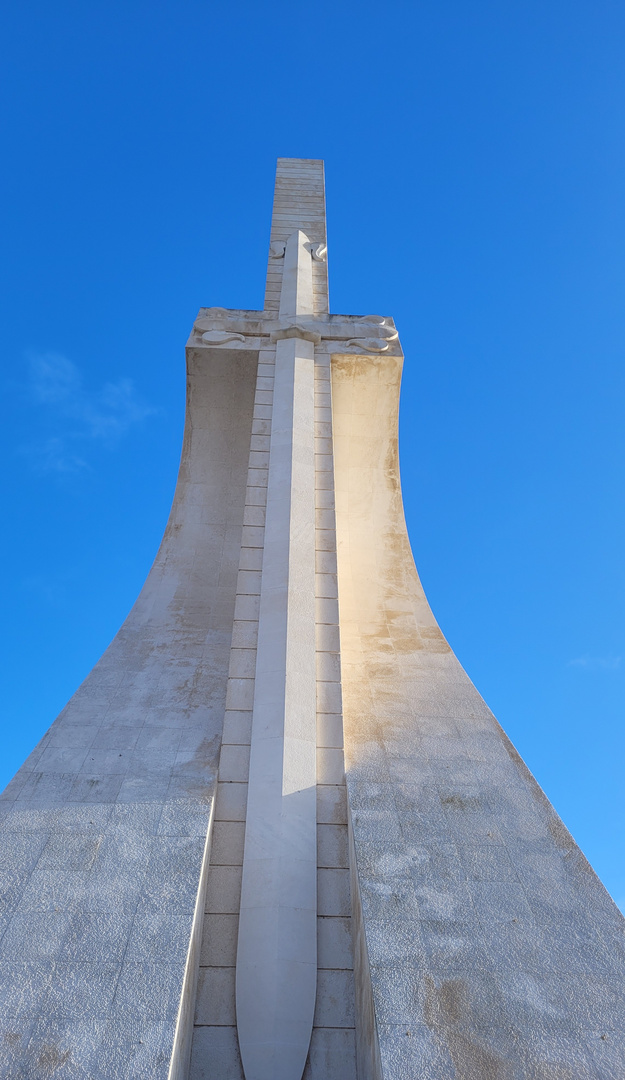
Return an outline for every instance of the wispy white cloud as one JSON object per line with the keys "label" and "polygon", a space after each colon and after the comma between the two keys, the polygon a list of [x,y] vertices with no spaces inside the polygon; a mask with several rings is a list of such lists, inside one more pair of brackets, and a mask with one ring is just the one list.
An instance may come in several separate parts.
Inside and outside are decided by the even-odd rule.
{"label": "wispy white cloud", "polygon": [[54,436],[44,440],[23,445],[19,448],[21,455],[29,459],[35,472],[67,474],[77,473],[90,468],[84,457],[75,452],[71,445],[75,437],[67,434],[62,437]]}
{"label": "wispy white cloud", "polygon": [[160,411],[137,397],[132,380],[125,378],[106,383],[99,390],[93,391],[86,388],[79,368],[65,356],[51,352],[42,354],[31,354],[29,358],[29,395],[31,400],[45,409],[53,431],[45,440],[22,447],[22,452],[31,459],[34,468],[41,472],[74,473],[89,468],[86,451],[88,443],[96,442],[111,447],[131,428]]}
{"label": "wispy white cloud", "polygon": [[602,657],[594,657],[587,654],[568,661],[568,666],[572,666],[590,670],[613,670],[618,669],[621,665],[622,657],[618,656],[610,655]]}

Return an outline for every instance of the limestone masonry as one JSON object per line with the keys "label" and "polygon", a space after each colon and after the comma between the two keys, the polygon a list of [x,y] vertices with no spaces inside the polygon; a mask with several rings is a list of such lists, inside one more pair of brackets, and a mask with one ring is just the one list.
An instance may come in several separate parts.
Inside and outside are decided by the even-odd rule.
{"label": "limestone masonry", "polygon": [[397,451],[397,415],[403,353],[391,317],[329,315],[323,162],[278,159],[264,311],[200,309],[187,344],[188,398],[182,462],[170,520],[145,586],[116,638],[18,773],[0,801],[0,1077],[10,1080],[501,1080],[623,1080],[625,1073],[625,921],[454,656],[433,617],[417,576],[404,523]]}

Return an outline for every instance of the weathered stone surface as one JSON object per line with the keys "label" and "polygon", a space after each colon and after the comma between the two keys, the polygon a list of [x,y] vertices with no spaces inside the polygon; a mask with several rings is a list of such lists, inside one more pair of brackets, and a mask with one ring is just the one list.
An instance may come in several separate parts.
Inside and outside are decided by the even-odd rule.
{"label": "weathered stone surface", "polygon": [[0,1013],[6,1028],[0,1047],[0,1076],[6,1077],[165,1078],[169,1070],[216,776],[222,726],[244,504],[257,356],[222,352],[208,356],[189,355],[189,395],[184,447],[177,491],[165,537],[143,591],[119,634],[3,795],[1,862]]}
{"label": "weathered stone surface", "polygon": [[396,436],[401,358],[333,355],[332,366],[338,565],[347,784],[353,831],[360,932],[369,963],[380,1057],[378,1073],[386,1080],[415,1077],[513,1080],[621,1076],[624,1065],[615,1066],[625,1017],[624,920],[447,645],[428,606],[414,567],[402,511]]}

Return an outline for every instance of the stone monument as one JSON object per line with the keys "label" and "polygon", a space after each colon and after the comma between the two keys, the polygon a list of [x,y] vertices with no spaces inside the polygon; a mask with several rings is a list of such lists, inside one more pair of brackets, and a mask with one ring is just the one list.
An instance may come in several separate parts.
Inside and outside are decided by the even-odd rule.
{"label": "stone monument", "polygon": [[278,160],[264,311],[201,309],[187,344],[188,404],[180,475],[164,539],[140,596],[118,635],[4,793],[0,807],[3,906],[0,913],[0,1076],[16,1080],[243,1080],[616,1080],[625,1076],[623,918],[454,656],[432,615],[417,576],[404,523],[397,454],[397,416],[402,354],[392,318],[329,314],[323,164],[315,160]]}

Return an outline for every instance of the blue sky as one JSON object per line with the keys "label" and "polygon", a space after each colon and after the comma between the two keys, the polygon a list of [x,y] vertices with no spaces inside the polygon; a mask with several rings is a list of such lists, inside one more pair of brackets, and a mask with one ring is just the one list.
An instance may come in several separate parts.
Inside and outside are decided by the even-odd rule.
{"label": "blue sky", "polygon": [[315,3],[83,2],[5,4],[2,39],[3,126],[1,319],[3,508],[3,728],[0,784],[7,781],[107,645],[133,602],[152,561],[168,514],[177,472],[184,412],[184,343],[199,306],[261,307],[276,156],[324,157],[326,163],[331,301],[334,312],[393,314],[406,354],[401,420],[402,473],[407,517],[418,568],[442,630],[614,897],[625,906],[623,779],[625,687],[623,445],[625,322],[625,8],[615,0],[447,0]]}

